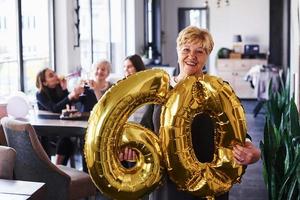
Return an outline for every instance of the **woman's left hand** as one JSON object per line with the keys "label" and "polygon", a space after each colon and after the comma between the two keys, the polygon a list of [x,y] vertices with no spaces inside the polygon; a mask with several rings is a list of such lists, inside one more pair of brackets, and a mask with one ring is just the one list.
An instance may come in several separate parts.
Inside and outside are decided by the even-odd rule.
{"label": "woman's left hand", "polygon": [[260,159],[261,153],[260,149],[254,146],[252,142],[250,141],[246,141],[244,146],[239,145],[235,145],[233,148],[233,152],[234,158],[237,163],[242,165],[246,165],[251,164],[256,162]]}
{"label": "woman's left hand", "polygon": [[130,162],[136,161],[137,157],[137,153],[132,149],[127,147],[126,146],[124,150],[123,148],[123,151],[119,153],[119,160],[122,161],[132,161]]}

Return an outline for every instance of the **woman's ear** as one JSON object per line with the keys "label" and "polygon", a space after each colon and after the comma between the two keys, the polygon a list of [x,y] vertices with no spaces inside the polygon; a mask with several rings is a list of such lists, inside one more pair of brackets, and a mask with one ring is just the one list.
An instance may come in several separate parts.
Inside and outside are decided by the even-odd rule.
{"label": "woman's ear", "polygon": [[47,83],[46,82],[42,82],[43,87],[44,86],[47,86]]}

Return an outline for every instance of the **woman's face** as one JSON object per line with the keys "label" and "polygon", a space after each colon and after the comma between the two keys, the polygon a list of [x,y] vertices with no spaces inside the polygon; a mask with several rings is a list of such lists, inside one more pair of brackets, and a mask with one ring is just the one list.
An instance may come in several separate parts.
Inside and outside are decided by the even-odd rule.
{"label": "woman's face", "polygon": [[50,88],[54,88],[60,83],[59,79],[57,75],[53,70],[49,69],[47,69],[45,73],[45,82],[43,82],[43,85],[46,86]]}
{"label": "woman's face", "polygon": [[106,63],[101,63],[97,65],[95,72],[95,76],[96,80],[104,80],[108,77],[109,73],[108,66]]}
{"label": "woman's face", "polygon": [[132,63],[129,59],[126,59],[124,62],[124,72],[126,77],[135,73],[136,73],[136,69]]}
{"label": "woman's face", "polygon": [[202,75],[202,70],[206,63],[208,56],[208,55],[202,47],[201,43],[197,42],[199,43],[188,43],[184,44],[177,50],[178,56],[178,61],[180,68],[180,74],[184,76],[196,75]]}

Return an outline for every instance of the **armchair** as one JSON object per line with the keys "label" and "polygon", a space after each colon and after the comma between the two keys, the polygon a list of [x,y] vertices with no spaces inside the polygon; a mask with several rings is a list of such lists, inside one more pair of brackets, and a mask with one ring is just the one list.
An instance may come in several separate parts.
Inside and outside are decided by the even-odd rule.
{"label": "armchair", "polygon": [[13,171],[15,163],[16,156],[16,152],[13,148],[5,146],[1,146],[0,144],[0,179],[12,179],[13,177]]}
{"label": "armchair", "polygon": [[17,151],[16,162],[14,173],[17,180],[33,181],[46,183],[46,198],[44,199],[53,200],[78,199],[90,196],[96,196],[96,188],[88,174],[84,172],[64,166],[53,164],[49,159],[46,153],[41,145],[37,135],[33,127],[27,122],[20,121],[7,117],[1,119],[8,146],[12,147]]}

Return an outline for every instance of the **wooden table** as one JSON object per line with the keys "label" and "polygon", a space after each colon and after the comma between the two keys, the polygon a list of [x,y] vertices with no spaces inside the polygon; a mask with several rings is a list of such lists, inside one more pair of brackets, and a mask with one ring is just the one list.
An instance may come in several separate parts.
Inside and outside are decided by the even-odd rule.
{"label": "wooden table", "polygon": [[47,137],[57,136],[62,137],[78,137],[80,140],[80,149],[82,156],[83,171],[87,171],[85,160],[83,154],[84,138],[88,124],[88,117],[87,113],[82,114],[84,115],[82,119],[71,119],[73,120],[61,119],[59,118],[60,114],[47,111],[34,110],[30,110],[29,114],[25,120],[29,122],[34,128],[38,136],[44,136],[41,142],[47,154],[50,156],[51,154],[49,143]]}
{"label": "wooden table", "polygon": [[3,200],[23,200],[27,199],[38,200],[43,199],[46,191],[45,187],[45,183],[37,182],[26,181],[16,180],[12,180],[0,179],[0,199]]}
{"label": "wooden table", "polygon": [[81,137],[85,135],[85,132],[88,125],[87,118],[86,116],[85,119],[87,120],[78,120],[74,119],[74,120],[59,119],[60,114],[47,111],[38,111],[30,110],[28,117],[26,118],[35,129],[38,135],[43,136],[61,136],[68,137],[77,136]]}

